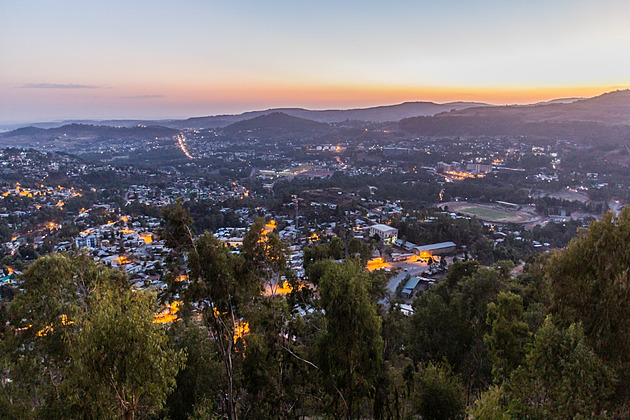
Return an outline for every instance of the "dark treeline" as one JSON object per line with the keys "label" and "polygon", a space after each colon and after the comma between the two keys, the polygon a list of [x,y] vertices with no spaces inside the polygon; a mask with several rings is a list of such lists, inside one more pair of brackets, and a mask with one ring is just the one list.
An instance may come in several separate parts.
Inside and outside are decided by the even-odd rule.
{"label": "dark treeline", "polygon": [[[125,273],[96,264],[83,254],[52,254],[38,259],[23,272],[21,288],[3,292],[0,313],[0,417],[24,419],[90,418],[159,419],[364,418],[387,419],[519,419],[628,418],[630,411],[627,385],[630,378],[630,328],[628,282],[630,230],[630,209],[615,217],[609,212],[561,251],[530,259],[521,274],[513,276],[514,263],[500,260],[488,268],[474,260],[454,262],[443,280],[415,298],[412,315],[404,316],[398,303],[386,296],[387,272],[364,270],[370,247],[335,239],[305,249],[306,280],[297,280],[287,268],[285,245],[261,217],[250,227],[237,254],[210,234],[194,235],[191,218],[181,204],[165,208],[163,234],[171,251],[167,266],[167,291],[161,295],[131,290]],[[178,320],[169,324],[153,323],[158,301],[178,302]]]}
{"label": "dark treeline", "polygon": [[[433,177],[423,172],[417,174],[411,173],[404,174],[392,173],[386,173],[378,175],[362,175],[352,176],[339,172],[328,178],[316,179],[294,179],[290,181],[278,181],[274,186],[274,193],[277,197],[285,202],[290,201],[292,195],[299,194],[307,190],[330,188],[339,188],[346,191],[353,191],[359,196],[365,197],[369,196],[377,200],[400,200],[412,203],[430,203],[436,200],[440,191],[440,186],[434,182]],[[372,192],[369,186],[376,187]]]}
{"label": "dark treeline", "polygon": [[608,125],[596,122],[582,121],[551,122],[543,121],[532,122],[520,117],[512,116],[443,116],[427,117],[423,116],[404,119],[399,122],[399,128],[404,131],[419,136],[474,136],[495,135],[522,136],[542,138],[559,138],[576,141],[587,145],[596,144],[603,138],[612,139],[618,144],[626,143],[630,136],[630,127],[623,125]]}
{"label": "dark treeline", "polygon": [[500,175],[493,173],[484,178],[466,179],[460,182],[446,184],[444,188],[444,200],[452,200],[456,198],[463,198],[470,201],[487,202],[506,201],[521,204],[527,204],[531,202],[530,193],[530,189],[524,184],[521,176],[507,173],[501,173]]}

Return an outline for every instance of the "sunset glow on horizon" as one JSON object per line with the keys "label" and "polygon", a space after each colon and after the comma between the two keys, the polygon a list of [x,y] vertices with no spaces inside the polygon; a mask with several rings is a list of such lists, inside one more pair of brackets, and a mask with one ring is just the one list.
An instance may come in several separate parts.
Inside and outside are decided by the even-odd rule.
{"label": "sunset glow on horizon", "polygon": [[83,2],[66,0],[57,2],[3,2],[0,6],[0,122],[82,118],[179,118],[280,107],[320,109],[367,107],[413,101],[451,102],[466,101],[499,104],[525,104],[569,97],[591,97],[613,90],[629,88],[630,47],[629,3],[617,0],[597,1],[515,2],[482,1],[471,4],[463,1],[427,2],[320,2],[306,5],[285,1],[264,2],[246,1],[236,3],[189,0],[176,3],[140,1]]}

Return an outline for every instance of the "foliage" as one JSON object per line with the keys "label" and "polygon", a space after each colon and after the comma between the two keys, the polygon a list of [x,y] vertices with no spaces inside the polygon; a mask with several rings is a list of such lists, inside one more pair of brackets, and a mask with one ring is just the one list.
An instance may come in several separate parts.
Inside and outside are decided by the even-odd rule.
{"label": "foliage", "polygon": [[159,409],[174,381],[182,356],[167,349],[165,330],[152,322],[155,311],[155,296],[130,292],[127,278],[122,272],[97,264],[85,254],[52,254],[41,258],[29,266],[22,276],[22,290],[9,305],[10,331],[2,337],[2,384],[0,398],[0,407],[8,418],[133,417],[136,412],[141,416]]}
{"label": "foliage", "polygon": [[323,376],[323,385],[329,400],[328,409],[333,413],[345,413],[345,417],[352,418],[360,415],[361,408],[366,406],[366,398],[374,394],[378,375],[382,367],[382,354],[383,342],[380,335],[381,321],[371,300],[369,280],[364,269],[356,262],[351,260],[340,264],[332,264],[320,281],[319,290],[321,294],[321,301],[325,316],[325,329],[317,341],[319,366]]}
{"label": "foliage", "polygon": [[305,359],[307,348],[300,338],[304,335],[304,325],[302,320],[292,314],[286,300],[276,296],[263,298],[258,301],[249,317],[250,332],[245,339],[245,353],[243,361],[243,382],[247,392],[248,418],[296,418],[305,409],[306,403],[304,396],[316,386],[314,366]]}
{"label": "foliage", "polygon": [[514,418],[558,419],[591,418],[604,415],[614,390],[614,373],[595,353],[589,345],[580,324],[572,324],[566,329],[561,329],[555,326],[551,317],[547,319],[535,336],[534,342],[529,348],[525,364],[514,371],[510,380],[505,386],[505,393],[509,402],[508,410]]}
{"label": "foliage", "polygon": [[413,213],[413,217],[408,217],[404,220],[400,219],[394,219],[391,225],[399,230],[399,237],[416,244],[436,243],[448,241],[452,241],[461,246],[462,245],[470,246],[483,235],[483,226],[482,222],[474,218],[470,219],[452,219],[450,215],[439,212],[424,210],[426,211]]}
{"label": "foliage", "polygon": [[483,340],[483,335],[489,331],[485,321],[487,305],[495,300],[499,292],[505,290],[507,286],[506,280],[499,271],[478,266],[474,261],[458,262],[451,265],[444,280],[417,297],[413,304],[414,313],[411,319],[411,340],[409,352],[413,359],[420,362],[439,362],[445,359],[457,373],[461,374],[469,387],[478,386],[486,381],[490,373],[490,363]]}
{"label": "foliage", "polygon": [[497,383],[510,375],[510,373],[520,365],[524,357],[524,345],[529,335],[529,331],[527,323],[523,321],[523,313],[522,298],[512,293],[500,292],[497,297],[497,302],[492,302],[488,304],[486,323],[491,327],[491,331],[484,336],[484,342],[488,349],[489,356],[493,364],[492,372]]}
{"label": "foliage", "polygon": [[547,270],[550,281],[553,304],[559,320],[566,326],[574,322],[581,323],[586,335],[597,352],[604,358],[630,364],[630,355],[627,350],[630,346],[630,294],[627,289],[630,278],[630,253],[626,245],[630,242],[630,208],[624,208],[618,218],[609,212],[599,221],[595,222],[563,251],[554,255],[549,262]]}
{"label": "foliage", "polygon": [[511,420],[513,417],[507,412],[507,408],[504,403],[505,398],[504,397],[503,390],[497,386],[491,386],[487,391],[483,392],[481,396],[474,404],[469,413],[472,419],[487,420]]}
{"label": "foliage", "polygon": [[166,416],[173,420],[185,420],[190,416],[195,415],[199,416],[201,407],[208,410],[210,414],[215,410],[216,401],[220,400],[221,387],[220,383],[225,374],[223,365],[220,360],[215,341],[211,339],[207,329],[192,320],[186,319],[173,323],[168,330],[169,341],[176,350],[186,352],[185,366],[180,370],[175,378],[176,386],[172,393],[168,396],[164,409]]}
{"label": "foliage", "polygon": [[[474,219],[452,225],[430,211],[419,211],[395,222],[410,234],[429,239],[465,227],[459,236],[481,260],[454,261],[444,276],[414,299],[413,314],[405,316],[396,302],[385,300],[389,273],[364,269],[373,245],[352,237],[340,227],[337,238],[325,237],[304,250],[305,279],[298,279],[287,267],[286,246],[266,220],[260,217],[248,230],[242,247],[235,251],[207,232],[196,236],[187,208],[200,207],[178,203],[165,209],[162,235],[170,248],[165,277],[170,289],[162,298],[181,300],[178,321],[168,325],[152,323],[158,297],[145,292],[131,292],[125,273],[97,264],[86,254],[51,254],[29,263],[15,288],[2,287],[0,307],[0,415],[4,418],[168,418],[175,419],[242,418],[414,418],[464,418],[466,403],[472,418],[504,420],[510,418],[626,418],[630,412],[627,388],[630,366],[627,350],[630,336],[628,278],[630,231],[630,209],[616,217],[609,214],[571,241],[568,247],[551,255],[530,256],[518,276],[513,262],[529,251],[508,236],[500,247],[481,239],[487,232]],[[38,251],[28,243],[19,251],[36,259]],[[293,289],[282,295],[277,287],[286,281]],[[22,269],[9,256],[2,263]],[[541,229],[534,234],[541,238],[548,233]],[[330,182],[355,182],[338,177]]]}
{"label": "foliage", "polygon": [[417,376],[416,383],[416,391],[413,397],[414,405],[417,413],[421,415],[423,419],[430,420],[445,420],[460,419],[464,417],[465,411],[465,388],[460,378],[454,374],[448,364],[435,364],[430,362],[425,366],[423,366]]}
{"label": "foliage", "polygon": [[288,275],[286,256],[286,246],[275,232],[266,232],[266,223],[264,218],[258,218],[250,227],[243,240],[243,253],[245,259],[251,267],[252,271],[263,281],[266,286],[275,291],[282,282],[281,277],[283,274]]}
{"label": "foliage", "polygon": [[96,293],[90,305],[94,308],[79,320],[80,330],[71,341],[69,353],[72,361],[70,377],[67,383],[74,408],[87,417],[98,418],[120,417],[126,419],[147,418],[162,407],[168,394],[176,384],[175,376],[185,360],[185,352],[169,349],[167,334],[162,325],[153,323],[153,317],[156,312],[156,297],[148,293],[127,291],[120,293],[104,290]]}
{"label": "foliage", "polygon": [[209,330],[212,337],[216,341],[225,369],[224,395],[223,408],[230,419],[236,417],[236,395],[238,391],[235,387],[236,373],[235,369],[236,345],[239,337],[239,330],[244,328],[241,318],[243,314],[243,309],[260,290],[260,282],[251,274],[244,259],[231,253],[228,248],[208,232],[195,241],[188,258],[190,283],[182,297],[186,305],[195,304],[202,311],[203,321]]}

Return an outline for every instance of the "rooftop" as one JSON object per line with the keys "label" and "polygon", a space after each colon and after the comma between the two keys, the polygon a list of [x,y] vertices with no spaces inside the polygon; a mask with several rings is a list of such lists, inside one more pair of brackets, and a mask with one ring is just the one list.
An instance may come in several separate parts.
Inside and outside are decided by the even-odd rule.
{"label": "rooftop", "polygon": [[416,247],[417,251],[430,251],[438,249],[446,248],[451,247],[456,247],[456,243],[448,241],[450,242],[444,242],[432,244],[425,245]]}
{"label": "rooftop", "polygon": [[384,232],[393,231],[397,231],[397,229],[385,224],[376,224],[371,226],[371,228],[374,228],[380,230]]}

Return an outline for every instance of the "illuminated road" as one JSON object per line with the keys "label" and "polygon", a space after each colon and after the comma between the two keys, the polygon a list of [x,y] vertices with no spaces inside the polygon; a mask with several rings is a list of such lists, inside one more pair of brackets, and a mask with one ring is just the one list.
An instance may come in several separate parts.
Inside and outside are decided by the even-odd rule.
{"label": "illuminated road", "polygon": [[185,136],[181,134],[177,135],[178,144],[180,148],[186,156],[190,159],[194,159],[194,158],[188,151],[185,145]]}

